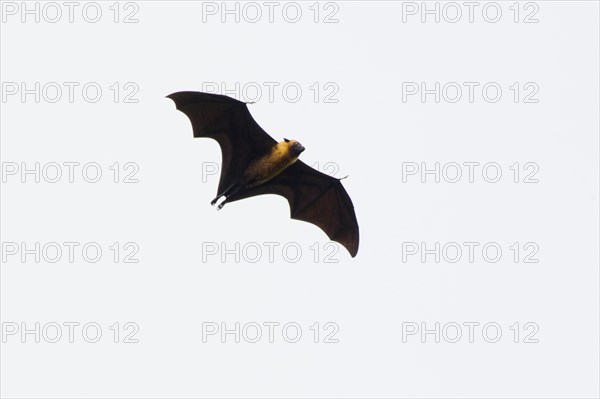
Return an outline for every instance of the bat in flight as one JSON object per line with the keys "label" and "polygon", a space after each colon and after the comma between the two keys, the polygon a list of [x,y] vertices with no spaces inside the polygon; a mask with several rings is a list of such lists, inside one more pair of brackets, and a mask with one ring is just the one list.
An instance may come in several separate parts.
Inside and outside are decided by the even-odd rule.
{"label": "bat in flight", "polygon": [[191,121],[194,137],[208,137],[216,140],[220,146],[222,154],[222,165],[220,179],[216,197],[211,201],[211,205],[217,205],[219,210],[227,203],[262,194],[277,194],[287,199],[291,212],[291,218],[308,222],[320,227],[330,239],[343,245],[353,257],[357,254],[359,243],[359,228],[351,199],[338,179],[315,170],[297,159],[305,149],[298,141],[285,139],[279,143],[265,132],[252,117],[245,103],[224,95],[185,91],[174,93],[166,96],[174,101],[177,109],[185,114]]}

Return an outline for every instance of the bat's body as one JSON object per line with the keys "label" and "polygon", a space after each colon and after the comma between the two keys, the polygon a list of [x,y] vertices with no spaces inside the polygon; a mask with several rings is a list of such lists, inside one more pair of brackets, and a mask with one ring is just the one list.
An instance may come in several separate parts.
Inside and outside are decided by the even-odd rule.
{"label": "bat's body", "polygon": [[226,96],[195,92],[178,92],[168,96],[176,103],[177,109],[185,113],[191,120],[195,137],[208,137],[217,140],[221,147],[223,160],[221,175],[217,195],[210,203],[214,206],[222,196],[226,198],[217,206],[220,210],[226,203],[262,194],[277,194],[286,198],[290,205],[292,218],[307,221],[320,227],[332,240],[337,241],[346,247],[353,257],[357,254],[359,240],[358,225],[351,200],[341,184],[340,180],[324,174],[309,167],[297,159],[305,149],[298,141],[285,139],[277,143],[255,122],[249,112],[245,103]]}
{"label": "bat's body", "polygon": [[[224,191],[220,193],[211,201],[211,205],[215,205],[218,200],[223,196],[230,197],[243,189],[255,187],[267,182],[281,173],[292,164],[298,160],[300,153],[304,151],[304,147],[296,140],[285,140],[274,145],[269,153],[251,161],[244,171],[241,178]],[[218,205],[219,210],[227,203],[227,199]]]}
{"label": "bat's body", "polygon": [[270,153],[252,162],[246,169],[244,173],[244,177],[251,187],[265,182],[271,179],[280,173],[297,160],[300,154],[305,149],[297,141],[285,140],[275,145]]}

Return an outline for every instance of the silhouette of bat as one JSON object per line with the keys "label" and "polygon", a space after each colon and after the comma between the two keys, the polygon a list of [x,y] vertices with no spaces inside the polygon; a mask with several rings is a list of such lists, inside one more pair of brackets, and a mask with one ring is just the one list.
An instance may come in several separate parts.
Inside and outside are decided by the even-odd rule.
{"label": "silhouette of bat", "polygon": [[245,103],[227,96],[197,92],[177,92],[166,96],[175,102],[177,109],[187,115],[192,124],[194,137],[206,137],[214,139],[220,144],[222,155],[222,170],[216,197],[212,200],[211,205],[215,205],[222,196],[226,198],[217,205],[220,210],[226,203],[263,194],[277,194],[286,198],[289,203],[292,218],[309,222],[321,228],[331,240],[339,242],[349,251],[353,258],[357,253],[359,244],[359,228],[351,199],[342,185],[340,179],[321,173],[297,159],[304,148],[298,141],[285,139],[278,143],[262,129],[252,117]]}

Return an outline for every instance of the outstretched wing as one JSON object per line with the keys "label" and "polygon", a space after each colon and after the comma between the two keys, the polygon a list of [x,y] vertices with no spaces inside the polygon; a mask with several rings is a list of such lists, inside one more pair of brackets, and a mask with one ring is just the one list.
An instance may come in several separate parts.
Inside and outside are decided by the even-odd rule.
{"label": "outstretched wing", "polygon": [[175,102],[177,109],[187,115],[192,124],[194,137],[208,137],[216,140],[220,144],[222,155],[222,169],[217,194],[222,192],[241,178],[243,172],[251,161],[269,152],[277,142],[263,130],[252,117],[245,103],[227,96],[221,95],[197,92],[177,92],[166,96]]}
{"label": "outstretched wing", "polygon": [[357,253],[359,244],[359,229],[352,201],[343,186],[340,180],[322,173],[312,168],[298,160],[277,176],[261,185],[232,196],[228,198],[228,202],[263,194],[277,194],[286,198],[290,206],[291,218],[305,221],[316,225],[322,229],[331,240],[339,242],[349,251],[353,258]]}

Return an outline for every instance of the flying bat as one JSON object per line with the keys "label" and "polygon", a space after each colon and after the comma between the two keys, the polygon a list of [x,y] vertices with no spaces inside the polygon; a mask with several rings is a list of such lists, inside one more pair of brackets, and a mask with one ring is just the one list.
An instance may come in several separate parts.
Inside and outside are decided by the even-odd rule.
{"label": "flying bat", "polygon": [[300,155],[305,149],[298,141],[285,139],[279,143],[265,132],[252,117],[245,103],[224,95],[185,91],[174,93],[166,96],[174,101],[177,109],[185,114],[191,121],[194,137],[208,137],[216,140],[220,146],[222,154],[222,168],[216,197],[210,203],[220,209],[227,203],[263,194],[277,194],[287,199],[291,212],[291,218],[308,222],[320,227],[330,239],[343,245],[353,257],[357,254],[359,243],[359,229],[352,201],[342,185],[341,180],[315,170],[298,159]]}

